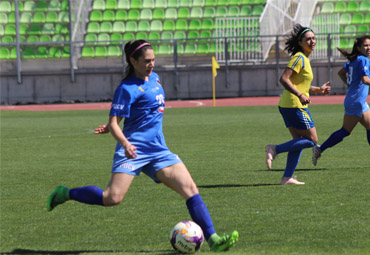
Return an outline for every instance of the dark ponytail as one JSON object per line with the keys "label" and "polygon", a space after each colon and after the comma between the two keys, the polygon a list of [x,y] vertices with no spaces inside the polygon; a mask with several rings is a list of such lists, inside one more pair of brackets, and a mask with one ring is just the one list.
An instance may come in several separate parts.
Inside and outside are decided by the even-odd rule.
{"label": "dark ponytail", "polygon": [[364,42],[366,39],[370,39],[370,36],[366,35],[364,36],[362,36],[355,39],[354,44],[352,50],[352,52],[349,52],[343,49],[339,48],[337,48],[339,52],[351,62],[355,60],[361,53],[359,52],[357,48],[362,46]]}

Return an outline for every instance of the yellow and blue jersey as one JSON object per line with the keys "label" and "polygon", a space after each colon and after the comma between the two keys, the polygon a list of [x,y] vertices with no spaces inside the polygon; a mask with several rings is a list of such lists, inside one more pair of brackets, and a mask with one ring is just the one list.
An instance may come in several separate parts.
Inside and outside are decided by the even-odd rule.
{"label": "yellow and blue jersey", "polygon": [[[296,72],[291,76],[290,80],[295,87],[297,89],[304,95],[309,98],[309,90],[313,79],[313,75],[309,59],[301,52],[297,52],[291,59],[287,66],[289,68]],[[307,108],[307,105],[302,105],[298,97],[285,89],[281,97],[279,102],[279,106],[285,108]]]}

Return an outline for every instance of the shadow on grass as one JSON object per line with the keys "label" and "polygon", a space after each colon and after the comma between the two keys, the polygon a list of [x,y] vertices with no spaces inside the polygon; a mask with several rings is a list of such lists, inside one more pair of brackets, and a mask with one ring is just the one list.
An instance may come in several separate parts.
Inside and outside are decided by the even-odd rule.
{"label": "shadow on grass", "polygon": [[[325,168],[317,168],[313,169],[311,168],[309,169],[295,169],[295,172],[304,171],[325,171],[329,169]],[[265,169],[263,170],[259,170],[261,171],[265,171],[270,172],[268,171],[275,172],[283,172],[286,170],[284,169],[275,169],[267,170],[269,169]]]}
{"label": "shadow on grass", "polygon": [[280,184],[268,184],[264,183],[266,184],[228,184],[210,185],[199,185],[196,187],[201,188],[226,188],[243,187],[252,187],[269,186],[280,186]]}
{"label": "shadow on grass", "polygon": [[141,253],[153,253],[167,255],[172,255],[177,254],[173,251],[168,250],[156,251],[143,250],[139,251],[127,251],[107,250],[94,250],[96,251],[90,250],[70,251],[46,251],[40,250],[20,249],[14,249],[13,251],[4,253],[0,253],[6,255],[6,254],[13,255],[35,254],[46,255],[46,254],[55,255],[69,255],[80,254],[99,253],[108,254],[112,253],[119,254],[124,254],[125,252],[136,253],[140,254]]}

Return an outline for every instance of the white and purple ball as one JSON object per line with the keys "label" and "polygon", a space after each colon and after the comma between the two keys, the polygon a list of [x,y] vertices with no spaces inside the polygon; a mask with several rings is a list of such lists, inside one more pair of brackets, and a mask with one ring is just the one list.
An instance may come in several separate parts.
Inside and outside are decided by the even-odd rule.
{"label": "white and purple ball", "polygon": [[184,253],[194,253],[199,250],[204,240],[203,232],[199,225],[194,222],[190,221],[183,221],[176,224],[172,230],[170,236],[170,240],[171,244],[175,250]]}

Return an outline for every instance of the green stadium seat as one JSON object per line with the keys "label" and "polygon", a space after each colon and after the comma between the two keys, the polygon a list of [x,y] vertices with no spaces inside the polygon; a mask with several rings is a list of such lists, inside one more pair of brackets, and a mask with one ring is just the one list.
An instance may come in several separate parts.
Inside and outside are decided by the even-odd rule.
{"label": "green stadium seat", "polygon": [[64,42],[65,41],[64,36],[63,36],[59,34],[56,34],[52,36],[51,40],[54,42]]}
{"label": "green stadium seat", "polygon": [[113,33],[111,36],[111,43],[112,45],[121,44],[122,38],[122,33]]}
{"label": "green stadium seat", "polygon": [[217,6],[227,6],[229,2],[229,0],[218,0],[217,2]]}
{"label": "green stadium seat", "polygon": [[203,19],[202,22],[201,29],[204,30],[211,30],[215,29],[214,20],[212,19]]}
{"label": "green stadium seat", "polygon": [[137,30],[137,23],[134,21],[128,21],[125,26],[126,31],[129,32],[136,32]]}
{"label": "green stadium seat", "polygon": [[87,28],[87,33],[99,33],[100,31],[100,23],[96,22],[89,22]]}
{"label": "green stadium seat", "polygon": [[184,31],[175,31],[174,35],[174,39],[179,40],[186,39],[186,35]]}
{"label": "green stadium seat", "polygon": [[345,25],[344,32],[345,34],[342,35],[345,37],[350,37],[355,36],[357,30],[355,25],[347,25],[346,27]]}
{"label": "green stadium seat", "polygon": [[249,6],[242,6],[241,10],[240,11],[240,17],[248,17],[250,16],[252,12],[252,8]]}
{"label": "green stadium seat", "polygon": [[47,47],[43,46],[41,46],[37,48],[36,54],[35,58],[39,59],[43,59],[48,58],[49,53]]}
{"label": "green stadium seat", "polygon": [[189,24],[189,30],[199,30],[201,27],[201,21],[198,19],[192,19]]}
{"label": "green stadium seat", "polygon": [[192,7],[193,1],[191,0],[180,0],[179,7],[190,7],[188,8]]}
{"label": "green stadium seat", "polygon": [[36,3],[36,11],[47,11],[48,9],[48,2],[45,0],[37,0]]}
{"label": "green stadium seat", "polygon": [[197,31],[189,31],[188,34],[187,38],[192,40],[192,42],[194,42],[198,41],[199,37],[199,32]]}
{"label": "green stadium seat", "polygon": [[9,1],[4,1],[0,2],[0,12],[7,12],[5,13],[11,12],[11,5]]}
{"label": "green stadium seat", "polygon": [[213,7],[217,6],[217,0],[205,0],[205,2],[204,6],[208,7],[207,6]]}
{"label": "green stadium seat", "polygon": [[42,28],[42,32],[40,33],[44,34],[48,34],[50,35],[54,34],[55,28],[53,23],[45,23]]}
{"label": "green stadium seat", "polygon": [[358,2],[352,1],[353,2],[349,2],[347,8],[347,12],[353,12],[351,13],[359,11],[359,9],[360,7]]}
{"label": "green stadium seat", "polygon": [[108,49],[107,56],[110,57],[117,57],[122,56],[122,52],[120,47],[118,46],[109,46]]}
{"label": "green stadium seat", "polygon": [[127,11],[125,10],[117,10],[116,13],[115,20],[118,21],[126,21],[127,19]]}
{"label": "green stadium seat", "polygon": [[150,32],[148,36],[149,41],[153,42],[154,43],[159,41],[160,39],[160,33],[158,32]]}
{"label": "green stadium seat", "polygon": [[240,10],[238,6],[233,6],[229,7],[227,16],[230,17],[239,17],[240,15]]}
{"label": "green stadium seat", "polygon": [[135,9],[131,10],[129,10],[128,15],[128,19],[126,20],[140,20],[140,15],[139,10]]}
{"label": "green stadium seat", "polygon": [[191,6],[198,7],[203,7],[205,4],[205,0],[194,0],[193,3],[193,5]]}
{"label": "green stadium seat", "polygon": [[334,3],[330,2],[324,2],[326,3],[322,3],[324,4],[322,5],[320,13],[324,14],[333,13],[334,9]]}
{"label": "green stadium seat", "polygon": [[119,9],[126,9],[126,10],[130,9],[130,4],[129,0],[118,0],[117,7]]}
{"label": "green stadium seat", "polygon": [[115,21],[115,12],[111,10],[105,10],[103,13],[103,21]]}
{"label": "green stadium seat", "polygon": [[130,4],[131,9],[141,9],[142,7],[142,1],[140,0],[131,0],[131,6]]}
{"label": "green stadium seat", "polygon": [[41,35],[40,38],[40,42],[51,42],[52,41],[50,35]]}
{"label": "green stadium seat", "polygon": [[160,44],[159,46],[158,53],[156,54],[161,55],[169,55],[173,54],[173,49],[172,45],[166,44]]}
{"label": "green stadium seat", "polygon": [[178,8],[179,6],[179,1],[177,0],[168,0],[167,3],[167,8]]}
{"label": "green stadium seat", "polygon": [[339,24],[342,25],[346,25],[351,24],[351,20],[352,18],[351,14],[347,13],[343,13],[345,14],[341,14],[339,21]]}
{"label": "green stadium seat", "polygon": [[162,31],[162,22],[159,20],[153,20],[151,23],[151,31]]}
{"label": "green stadium seat", "polygon": [[[18,5],[19,10],[21,13],[24,9],[23,2],[20,2],[19,0]],[[12,2],[11,7],[11,11],[14,12],[15,10],[15,2],[14,1],[10,1]]]}
{"label": "green stadium seat", "polygon": [[113,27],[112,28],[112,23],[108,22],[102,22],[100,25],[100,33],[112,33]]}
{"label": "green stadium seat", "polygon": [[95,54],[94,47],[83,47],[81,55],[84,58],[91,58],[95,56]]}
{"label": "green stadium seat", "polygon": [[32,21],[32,13],[30,12],[23,12],[20,16],[20,21],[18,22],[23,23],[30,24]]}
{"label": "green stadium seat", "polygon": [[35,57],[35,48],[27,47],[23,49],[22,52],[22,58],[25,59],[34,59]]}
{"label": "green stadium seat", "polygon": [[33,23],[44,23],[46,19],[45,18],[45,14],[42,12],[36,12],[33,17]]}
{"label": "green stadium seat", "polygon": [[5,48],[1,47],[0,50],[0,59],[9,59],[10,57],[10,53],[8,48]]}
{"label": "green stadium seat", "polygon": [[8,15],[5,13],[0,13],[0,24],[8,24]]}
{"label": "green stadium seat", "polygon": [[151,18],[159,20],[163,20],[165,16],[164,10],[162,9],[154,9],[153,13],[153,17]]}
{"label": "green stadium seat", "polygon": [[177,19],[177,9],[173,8],[167,8],[165,11],[165,19]]}
{"label": "green stadium seat", "polygon": [[4,29],[3,25],[0,24],[0,35],[3,36],[5,32]]}
{"label": "green stadium seat", "polygon": [[98,36],[98,44],[101,45],[109,45],[110,41],[110,36],[106,33],[100,33]]}
{"label": "green stadium seat", "polygon": [[61,11],[68,11],[69,9],[69,0],[63,0],[61,4]]}
{"label": "green stadium seat", "polygon": [[69,30],[66,24],[59,24],[59,23],[55,25],[55,33],[58,34],[68,34],[69,32]]}
{"label": "green stadium seat", "polygon": [[24,4],[23,12],[24,11],[28,11],[32,12],[36,10],[36,6],[34,1],[30,0],[28,2],[27,0]]}
{"label": "green stadium seat", "polygon": [[367,13],[365,17],[364,23],[366,24],[370,24],[370,13]]}
{"label": "green stadium seat", "polygon": [[94,0],[92,5],[92,9],[95,10],[105,10],[105,1],[103,0]]}
{"label": "green stadium seat", "polygon": [[212,31],[210,30],[203,30],[203,32],[202,30],[200,34],[199,38],[200,36],[200,41],[210,41],[212,36]]}
{"label": "green stadium seat", "polygon": [[143,32],[138,32],[136,35],[136,40],[147,40],[148,38],[147,33]]}
{"label": "green stadium seat", "polygon": [[161,40],[173,40],[173,33],[169,31],[164,31],[166,32],[162,32],[161,36]]}
{"label": "green stadium seat", "polygon": [[190,17],[190,15],[189,8],[187,8],[181,7],[183,8],[179,8],[178,13],[178,14],[177,18],[182,19],[189,19]]}
{"label": "green stadium seat", "polygon": [[154,0],[143,0],[143,8],[146,9],[153,9],[155,7],[154,2]]}
{"label": "green stadium seat", "polygon": [[3,36],[1,42],[4,43],[13,43],[14,41],[12,36]]}
{"label": "green stadium seat", "polygon": [[85,39],[85,43],[86,43],[90,45],[96,44],[98,40],[98,38],[96,34],[86,34]]}
{"label": "green stadium seat", "polygon": [[361,2],[359,10],[361,12],[370,12],[370,1],[366,1],[365,0],[361,1]]}
{"label": "green stadium seat", "polygon": [[58,0],[50,0],[48,10],[51,11],[60,11],[61,9],[61,2]]}
{"label": "green stadium seat", "polygon": [[337,2],[335,5],[333,12],[336,13],[342,13],[346,12],[346,3],[342,2]]}
{"label": "green stadium seat", "polygon": [[370,32],[370,30],[369,25],[359,25],[357,31],[360,33]]}
{"label": "green stadium seat", "polygon": [[181,19],[177,20],[176,19],[175,30],[180,31],[184,31],[188,30],[188,24],[187,20]]}
{"label": "green stadium seat", "polygon": [[167,0],[156,0],[155,3],[154,9],[155,8],[167,8]]}
{"label": "green stadium seat", "polygon": [[90,15],[90,21],[102,22],[101,21],[103,20],[103,16],[101,11],[97,10],[95,10],[91,12]]}
{"label": "green stadium seat", "polygon": [[8,14],[8,23],[13,23],[14,25],[15,21],[15,12],[12,12]]}
{"label": "green stadium seat", "polygon": [[10,52],[10,59],[16,59],[17,57],[17,49],[16,48],[12,48]]}
{"label": "green stadium seat", "polygon": [[191,9],[190,16],[192,18],[202,18],[203,16],[203,9],[200,7],[194,7]]}
{"label": "green stadium seat", "polygon": [[124,41],[128,41],[135,40],[135,34],[130,32],[126,33],[123,34],[123,39]]}
{"label": "green stadium seat", "polygon": [[207,54],[209,53],[209,49],[210,47],[208,43],[199,43],[197,46],[197,52],[195,53],[200,54]]}
{"label": "green stadium seat", "polygon": [[164,20],[163,25],[163,31],[174,31],[175,29],[175,22],[172,20]]}
{"label": "green stadium seat", "polygon": [[341,37],[339,44],[339,48],[343,49],[347,49],[348,47],[348,39],[342,38]]}
{"label": "green stadium seat", "polygon": [[151,20],[153,16],[151,9],[142,9],[140,13],[140,19],[143,20]]}
{"label": "green stadium seat", "polygon": [[29,25],[27,24],[28,25],[24,24],[20,24],[19,28],[19,32],[22,36],[23,35],[27,34],[29,29]]}
{"label": "green stadium seat", "polygon": [[115,21],[113,24],[112,28],[112,32],[115,33],[123,33],[125,30],[125,26],[124,22],[120,21]]}
{"label": "green stadium seat", "polygon": [[42,30],[41,25],[39,24],[31,24],[28,31],[28,34],[33,35],[40,35]]}
{"label": "green stadium seat", "polygon": [[47,11],[46,18],[45,22],[50,23],[55,23],[59,22],[58,15],[56,12],[50,11],[48,13]]}
{"label": "green stadium seat", "polygon": [[39,42],[39,37],[35,35],[30,35],[29,37],[28,35],[27,42]]}
{"label": "green stadium seat", "polygon": [[216,11],[214,7],[205,7],[203,15],[204,18],[214,18],[216,15]]}
{"label": "green stadium seat", "polygon": [[197,45],[194,43],[187,43],[185,46],[184,54],[196,54],[197,50]]}
{"label": "green stadium seat", "polygon": [[233,5],[238,6],[242,4],[241,1],[242,0],[229,0],[228,5]]}
{"label": "green stadium seat", "polygon": [[223,18],[227,16],[227,8],[223,6],[219,6],[218,8],[217,6],[216,13],[216,17],[219,18]]}
{"label": "green stadium seat", "polygon": [[49,50],[48,58],[60,58],[62,54],[61,55],[61,51],[60,48],[54,47],[50,47]]}
{"label": "green stadium seat", "polygon": [[364,15],[361,13],[357,13],[353,14],[351,22],[351,24],[363,24],[365,19]]}
{"label": "green stadium seat", "polygon": [[108,10],[116,10],[118,9],[118,5],[116,0],[107,0],[106,2],[105,9]]}
{"label": "green stadium seat", "polygon": [[64,23],[69,23],[69,12],[65,11],[61,11],[58,16],[59,22]]}
{"label": "green stadium seat", "polygon": [[261,16],[262,13],[264,8],[262,5],[258,5],[254,6],[254,7],[252,11],[251,16]]}
{"label": "green stadium seat", "polygon": [[138,30],[136,31],[145,32],[149,32],[150,30],[150,26],[149,22],[144,20],[145,21],[141,20],[143,21],[139,21],[138,26]]}

